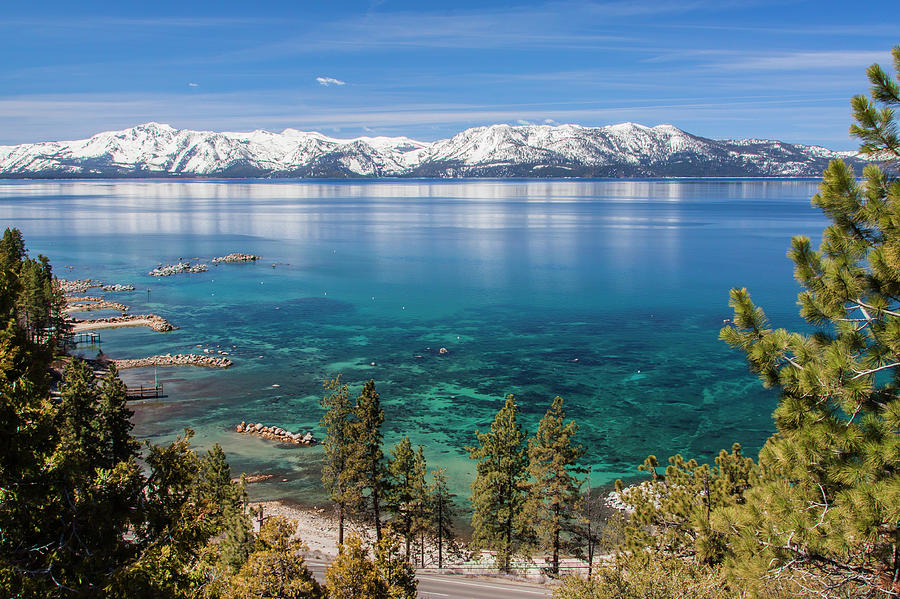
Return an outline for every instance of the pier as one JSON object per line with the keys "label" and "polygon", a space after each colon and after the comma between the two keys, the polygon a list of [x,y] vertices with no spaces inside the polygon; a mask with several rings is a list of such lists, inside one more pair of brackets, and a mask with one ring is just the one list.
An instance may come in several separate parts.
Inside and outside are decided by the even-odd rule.
{"label": "pier", "polygon": [[127,399],[136,399],[159,398],[164,397],[163,388],[163,384],[159,383],[153,386],[146,386],[142,385],[137,387],[126,387],[126,395]]}
{"label": "pier", "polygon": [[63,341],[64,346],[69,347],[74,347],[78,345],[100,346],[101,342],[100,334],[95,332],[81,332],[77,333],[73,333],[66,336]]}

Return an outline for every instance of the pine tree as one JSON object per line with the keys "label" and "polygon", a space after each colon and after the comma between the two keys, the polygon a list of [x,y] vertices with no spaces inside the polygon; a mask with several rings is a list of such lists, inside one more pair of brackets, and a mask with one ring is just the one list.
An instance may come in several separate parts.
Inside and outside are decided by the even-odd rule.
{"label": "pine tree", "polygon": [[432,471],[432,483],[428,488],[429,496],[428,505],[430,509],[428,526],[431,538],[435,541],[438,553],[438,568],[443,568],[443,557],[445,552],[458,553],[457,538],[453,527],[454,523],[455,511],[453,500],[454,495],[450,493],[446,477],[446,470],[442,468]]}
{"label": "pine tree", "polygon": [[539,544],[542,549],[552,551],[551,572],[557,575],[559,571],[559,556],[562,545],[561,535],[574,518],[575,505],[579,498],[579,491],[582,481],[576,477],[578,459],[585,453],[583,447],[574,443],[574,437],[578,429],[575,421],[566,422],[562,398],[557,396],[539,424],[537,432],[528,442],[528,473],[532,481],[528,486],[528,512],[537,534]]}
{"label": "pine tree", "polygon": [[323,484],[338,512],[338,545],[344,544],[344,524],[346,516],[355,509],[360,499],[359,490],[353,483],[353,470],[354,434],[353,430],[354,416],[353,403],[350,398],[348,386],[342,383],[339,375],[336,379],[325,381],[324,386],[331,393],[322,398],[321,405],[325,412],[320,423],[325,430],[323,441],[323,461],[322,476]]}
{"label": "pine tree", "polygon": [[95,463],[101,460],[103,454],[97,417],[98,413],[99,392],[95,383],[93,369],[83,360],[74,357],[65,369],[63,382],[60,389],[60,401],[57,416],[61,440],[61,449],[66,459],[74,461],[77,466],[87,472],[91,471]]}
{"label": "pine tree", "polygon": [[97,415],[99,426],[99,436],[105,464],[110,467],[121,461],[126,461],[136,456],[137,449],[139,445],[131,435],[131,431],[133,427],[131,420],[133,413],[127,406],[127,394],[125,385],[118,376],[115,365],[111,362],[108,370],[99,387],[99,401]]}
{"label": "pine tree", "polygon": [[390,533],[383,536],[381,540],[375,545],[375,569],[379,577],[384,583],[387,591],[386,596],[390,599],[415,599],[417,595],[417,581],[414,570],[408,559],[401,556],[400,551],[399,540]]}
{"label": "pine tree", "polygon": [[390,491],[386,498],[391,510],[398,515],[399,521],[397,528],[405,542],[405,559],[410,560],[410,548],[413,535],[413,520],[415,512],[414,500],[416,496],[415,474],[415,455],[412,449],[408,436],[404,436],[391,450],[388,471],[390,478]]}
{"label": "pine tree", "polygon": [[622,500],[632,511],[625,528],[625,550],[637,555],[653,550],[653,556],[670,556],[713,565],[720,563],[726,553],[725,536],[714,527],[714,513],[727,507],[743,503],[746,491],[752,486],[756,473],[752,460],[743,456],[740,444],[734,444],[731,453],[721,450],[712,468],[693,459],[685,460],[680,454],[670,457],[664,475],[658,475],[656,456],[649,456],[638,469],[650,473],[652,480],[625,490],[617,480],[617,490]]}
{"label": "pine tree", "polygon": [[426,542],[429,520],[428,514],[430,498],[428,486],[426,482],[427,466],[423,446],[419,444],[413,462],[412,493],[411,509],[412,517],[412,536],[418,535],[420,540],[419,545],[420,567],[425,568]]}
{"label": "pine tree", "polygon": [[384,421],[384,413],[380,405],[380,397],[375,388],[374,380],[369,380],[365,384],[354,406],[355,419],[352,425],[352,439],[354,444],[352,469],[356,489],[364,498],[361,511],[365,519],[373,522],[377,540],[381,540],[381,512],[383,499],[386,492],[387,472],[382,448],[383,438],[381,427]]}
{"label": "pine tree", "polygon": [[[724,511],[720,528],[739,532],[732,565],[736,576],[749,580],[764,576],[785,580],[828,596],[852,593],[868,596],[900,594],[900,343],[900,181],[875,164],[866,165],[860,184],[849,167],[838,159],[829,165],[813,202],[831,220],[817,252],[806,237],[794,237],[789,254],[795,265],[795,275],[803,288],[798,297],[801,314],[815,331],[811,334],[772,329],[762,309],[754,305],[746,289],[733,289],[730,300],[735,312],[734,325],[722,329],[721,338],[746,353],[749,364],[767,386],[779,387],[781,397],[774,415],[777,431],[760,452],[760,480],[746,493],[746,503]],[[851,102],[856,123],[850,132],[863,140],[861,151],[889,166],[900,164],[900,145],[892,107],[900,106],[900,86],[875,64],[867,71],[872,87],[871,98],[856,96]],[[892,50],[896,77],[900,81],[900,45]]]}
{"label": "pine tree", "polygon": [[254,537],[249,519],[243,510],[228,509],[225,514],[224,529],[224,537],[219,543],[219,560],[225,572],[230,575],[236,574],[248,559],[253,549]]}
{"label": "pine tree", "polygon": [[524,484],[527,478],[527,464],[524,445],[525,435],[516,418],[519,410],[513,395],[509,395],[494,420],[489,433],[475,432],[480,446],[466,448],[471,459],[477,460],[476,477],[473,483],[471,500],[473,507],[472,525],[473,529],[473,546],[477,549],[490,549],[495,551],[496,561],[502,571],[509,572],[512,556],[523,549],[529,536],[523,517],[525,499]]}
{"label": "pine tree", "polygon": [[327,598],[332,599],[387,599],[387,585],[378,572],[375,565],[368,557],[368,551],[362,544],[361,539],[355,534],[349,534],[346,542],[338,547],[338,554],[325,571]]}
{"label": "pine tree", "polygon": [[260,529],[255,548],[232,581],[229,599],[317,599],[323,596],[322,590],[307,567],[301,553],[307,549],[301,541],[293,538],[297,524],[278,516],[267,520]]}
{"label": "pine tree", "polygon": [[197,496],[201,503],[201,508],[207,510],[217,533],[224,529],[226,523],[232,513],[242,513],[245,491],[241,482],[232,482],[230,466],[227,461],[226,455],[220,444],[216,443],[199,461],[199,475]]}

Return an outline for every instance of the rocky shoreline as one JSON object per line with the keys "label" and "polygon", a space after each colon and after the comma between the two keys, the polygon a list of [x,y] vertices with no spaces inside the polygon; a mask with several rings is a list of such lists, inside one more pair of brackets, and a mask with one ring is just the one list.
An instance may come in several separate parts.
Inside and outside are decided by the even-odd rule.
{"label": "rocky shoreline", "polygon": [[107,301],[100,298],[88,297],[90,298],[76,298],[83,302],[73,302],[75,298],[71,298],[64,311],[67,313],[85,311],[108,310],[116,310],[124,313],[129,310],[129,306],[116,302]]}
{"label": "rocky shoreline", "polygon": [[92,288],[100,288],[105,292],[118,292],[135,291],[134,285],[128,284],[104,284],[102,281],[90,279],[69,280],[63,279],[58,279],[61,291],[65,294],[79,293],[83,293]]}
{"label": "rocky shoreline", "polygon": [[167,354],[136,359],[125,359],[113,360],[118,370],[126,369],[150,367],[155,366],[193,366],[224,369],[233,365],[233,362],[227,358],[194,354],[178,354],[176,355]]}
{"label": "rocky shoreline", "polygon": [[176,327],[162,317],[152,314],[147,314],[143,315],[128,315],[96,319],[85,320],[74,318],[70,319],[73,324],[73,332],[78,332],[94,328],[110,328],[128,326],[147,326],[156,331],[161,332],[168,332],[176,329]]}
{"label": "rocky shoreline", "polygon": [[248,424],[243,421],[235,428],[235,431],[242,434],[255,435],[271,440],[279,441],[298,445],[311,446],[317,443],[311,432],[306,432],[304,435],[299,432],[293,433],[282,428],[265,426],[260,423],[252,424]]}

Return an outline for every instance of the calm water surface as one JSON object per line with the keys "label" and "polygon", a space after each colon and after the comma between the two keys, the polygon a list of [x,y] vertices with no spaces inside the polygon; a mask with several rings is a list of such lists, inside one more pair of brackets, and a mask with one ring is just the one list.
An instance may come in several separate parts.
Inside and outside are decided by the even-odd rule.
{"label": "calm water surface", "polygon": [[[114,295],[136,313],[155,312],[181,328],[165,335],[145,329],[103,330],[103,351],[116,359],[201,351],[198,345],[229,353],[236,365],[225,371],[167,368],[124,371],[126,383],[163,382],[168,398],[135,405],[135,433],[142,438],[163,443],[190,426],[200,448],[219,441],[236,471],[276,473],[277,480],[250,486],[254,497],[318,501],[319,448],[286,447],[231,432],[241,419],[307,430],[317,426],[323,379],[340,374],[357,390],[365,379],[375,378],[386,412],[386,444],[393,444],[404,434],[424,446],[429,465],[447,467],[456,490],[465,497],[472,474],[463,446],[474,443],[474,429],[486,429],[508,392],[519,397],[525,426],[532,431],[556,394],[565,397],[568,414],[578,420],[596,485],[630,474],[648,453],[666,456],[677,452],[706,459],[738,440],[754,455],[771,431],[775,394],[762,389],[739,355],[718,340],[731,286],[746,286],[778,326],[800,326],[795,304],[797,288],[786,253],[792,234],[818,236],[826,221],[808,203],[817,186],[815,181],[413,181],[339,182],[178,181],[0,182],[0,225],[20,227],[32,254],[48,254],[59,276],[135,284],[137,292]],[[158,264],[216,256],[238,251],[260,254],[262,262],[211,267],[207,273],[154,278],[145,274]]]}

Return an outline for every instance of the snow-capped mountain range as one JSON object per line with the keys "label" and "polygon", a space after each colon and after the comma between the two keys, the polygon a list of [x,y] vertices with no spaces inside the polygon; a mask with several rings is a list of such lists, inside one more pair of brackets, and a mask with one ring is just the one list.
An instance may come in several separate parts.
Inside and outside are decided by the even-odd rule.
{"label": "snow-capped mountain range", "polygon": [[692,135],[668,124],[651,127],[630,123],[600,127],[533,125],[518,126],[496,125],[467,129],[451,138],[427,143],[404,137],[364,137],[340,140],[317,133],[287,129],[280,133],[258,130],[246,133],[186,130],[149,122],[126,130],[100,133],[86,140],[49,142],[0,147],[0,178],[175,177],[314,177],[327,178],[386,177],[588,177],[819,176],[831,158],[843,158],[858,166],[863,163],[851,153],[769,140],[715,140]]}

